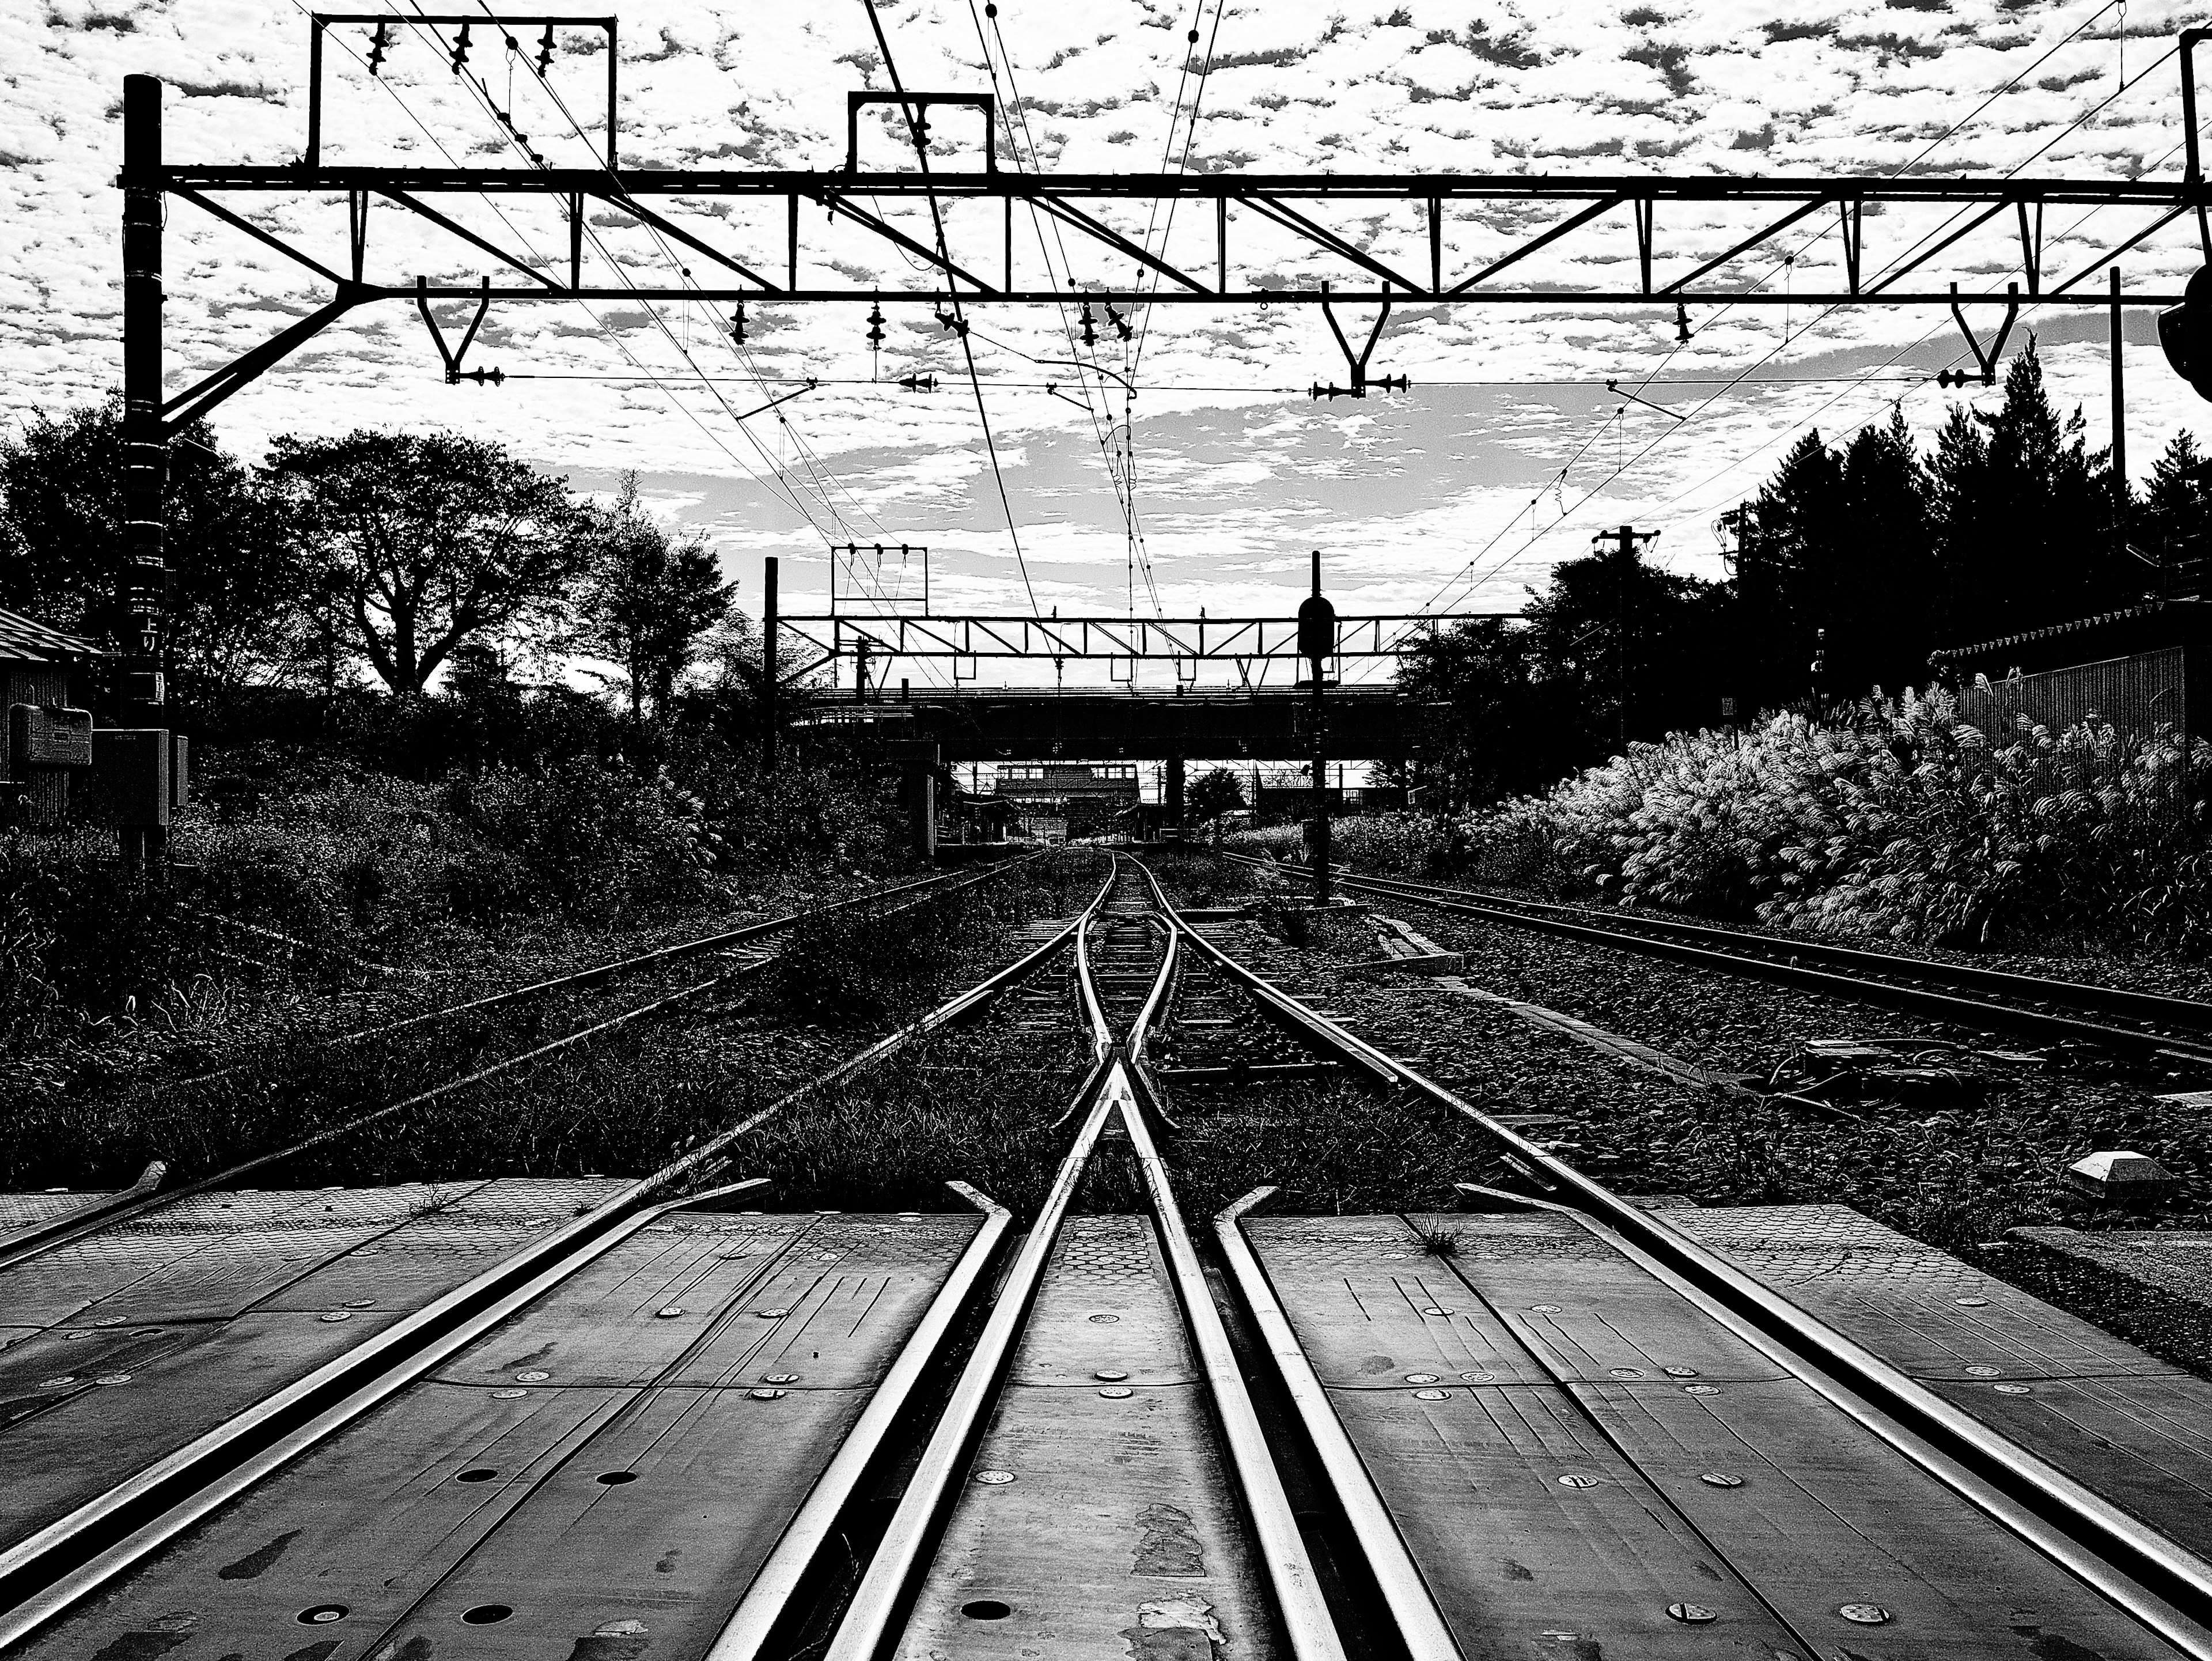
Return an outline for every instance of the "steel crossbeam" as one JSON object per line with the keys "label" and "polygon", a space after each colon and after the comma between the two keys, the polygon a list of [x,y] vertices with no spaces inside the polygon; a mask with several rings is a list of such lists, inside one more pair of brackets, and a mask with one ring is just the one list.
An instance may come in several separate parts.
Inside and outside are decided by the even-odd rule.
{"label": "steel crossbeam", "polygon": [[[1152,304],[1303,304],[1323,300],[1321,278],[1291,287],[1267,269],[1233,280],[1230,208],[1342,264],[1335,298],[1352,277],[1372,278],[1389,297],[1426,303],[1620,306],[1656,301],[1735,305],[1950,305],[1948,285],[1913,287],[1906,280],[2008,209],[2020,220],[2017,254],[2023,291],[2048,301],[2106,306],[2108,295],[2042,290],[2041,210],[2053,205],[2134,207],[2150,216],[2142,237],[2212,200],[2203,180],[1838,177],[1398,174],[1093,174],[741,170],[597,170],[432,167],[174,166],[144,183],[186,198],[326,277],[322,262],[215,200],[215,194],[374,197],[421,216],[530,280],[492,290],[496,301],[772,298],[793,303],[936,299],[953,289],[964,298],[1030,304],[1104,300]],[[574,218],[592,205],[613,209],[678,241],[728,272],[721,285],[582,284],[573,271],[547,270],[464,226],[425,198],[477,195],[552,197]],[[1003,210],[1021,203],[1048,214],[1127,271],[1083,283],[1028,281],[1005,259]],[[1099,204],[1185,202],[1215,204],[1217,283],[1205,283],[1101,217]],[[1586,240],[1633,226],[1635,282],[1579,289],[1547,281],[1510,288],[1486,285],[1510,266],[1578,233]],[[795,230],[808,209],[829,214],[928,267],[932,285],[900,290],[805,259]],[[1841,286],[1777,292],[1729,268],[1832,205]],[[788,234],[784,248],[724,246],[646,200],[751,198],[779,204]],[[1899,252],[1898,264],[1867,283],[1866,211],[1918,204],[1979,210],[1939,241]],[[1325,222],[1330,204],[1402,204],[1408,246],[1425,234],[1431,256],[1424,270],[1381,258],[1371,228],[1356,236]],[[1447,255],[1455,228],[1486,243],[1496,239],[1480,209],[1516,222],[1547,205],[1564,211],[1458,271]],[[1710,212],[1662,214],[1662,204],[1705,210],[1741,204],[1770,204],[1784,211],[1718,250]],[[894,222],[894,204],[917,209],[933,196],[946,212],[951,252]],[[412,279],[374,283],[358,275],[348,284],[356,302],[413,294]],[[972,252],[960,248],[958,205],[977,202],[1001,207],[972,228]],[[2146,292],[2124,296],[2130,305],[2172,305],[2179,295]],[[473,286],[432,284],[430,298],[475,296]],[[1966,303],[2002,303],[2002,295],[1967,295]],[[770,276],[772,251],[783,253],[782,281]]]}
{"label": "steel crossbeam", "polygon": [[[1158,618],[875,615],[840,613],[779,617],[779,630],[830,659],[849,656],[861,645],[880,658],[1074,660],[1243,662],[1300,660],[1296,617]],[[1388,658],[1401,654],[1420,630],[1466,618],[1518,616],[1510,612],[1339,615],[1333,658]]]}

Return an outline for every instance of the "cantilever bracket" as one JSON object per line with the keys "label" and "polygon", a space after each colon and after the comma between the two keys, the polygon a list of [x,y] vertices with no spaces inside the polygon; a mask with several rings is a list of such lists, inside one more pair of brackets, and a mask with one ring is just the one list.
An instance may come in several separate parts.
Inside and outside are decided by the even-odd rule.
{"label": "cantilever bracket", "polygon": [[1680,423],[1686,422],[1689,417],[1620,387],[1617,378],[1608,378],[1606,382],[1607,390],[1623,398],[1665,415]]}
{"label": "cantilever bracket", "polygon": [[1350,368],[1351,386],[1347,388],[1316,388],[1315,396],[1364,398],[1366,394],[1368,363],[1391,313],[1391,301],[1387,290],[1380,296],[1380,309],[1363,348],[1355,354],[1336,319],[1329,300],[1330,286],[1326,281],[1322,285],[1323,298],[1322,303],[1322,313]]}
{"label": "cantilever bracket", "polygon": [[1950,286],[1952,313],[1977,364],[1983,385],[1995,385],[1996,366],[2017,317],[2019,286],[2015,282],[2007,285],[2008,306],[2004,319],[1989,350],[1984,352],[1957,302],[1958,285],[1954,281]]}
{"label": "cantilever bracket", "polygon": [[478,369],[465,374],[459,367],[487,314],[490,302],[489,277],[479,278],[483,295],[457,348],[448,350],[443,334],[428,307],[426,277],[416,275],[416,305],[444,364],[447,384],[454,385],[467,378],[480,385],[489,380],[496,385],[504,381],[503,371]]}

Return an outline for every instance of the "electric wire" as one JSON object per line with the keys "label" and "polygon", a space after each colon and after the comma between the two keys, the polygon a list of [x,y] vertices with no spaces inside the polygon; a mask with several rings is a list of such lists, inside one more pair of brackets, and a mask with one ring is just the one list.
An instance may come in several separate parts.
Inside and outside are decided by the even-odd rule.
{"label": "electric wire", "polygon": [[[1634,467],[1690,423],[1706,413],[1714,404],[1746,380],[1751,373],[1767,363],[1790,345],[1803,340],[1822,324],[1846,307],[1838,303],[1828,306],[1796,336],[1795,341],[1786,341],[1771,349],[1755,362],[1744,376],[1735,378],[1698,405],[1685,420],[1660,433],[1578,500],[1573,508],[1565,509],[1550,524],[1508,555],[1505,564],[1517,559],[1541,539],[1569,520],[1614,480]],[[2060,143],[2069,133],[2091,120],[2172,56],[2177,48],[2172,48],[2132,80],[2123,82],[2114,92],[2078,116],[2008,171],[2006,177],[2015,176],[2020,171]],[[1474,576],[1468,584],[1468,573],[1502,537],[1494,537],[1461,572],[1443,587],[1420,609],[1431,611],[1445,595],[1467,582],[1471,588],[1489,579],[1501,566],[1494,566]],[[1878,280],[1881,276],[1900,269],[1908,269],[1931,238],[1941,234],[1944,226],[1926,234],[1875,275]],[[1881,368],[1888,368],[1905,353],[1926,340],[1936,330],[1930,330],[1897,352]],[[2094,215],[2103,210],[2102,205],[2090,209],[2060,234],[2062,241]],[[1829,405],[1849,393],[1849,386],[1829,400]],[[1409,638],[1412,630],[1401,630],[1398,638]],[[1962,215],[1954,215],[1946,224],[1955,222]],[[1766,441],[1770,444],[1778,441],[1781,435]],[[2169,150],[2161,161],[2169,158],[2173,152]]]}
{"label": "electric wire", "polygon": [[[692,373],[714,399],[736,429],[758,454],[787,496],[823,542],[835,574],[837,544],[833,535],[824,532],[789,484],[789,465],[769,456],[766,448],[724,399],[713,380],[706,375],[691,353],[688,340],[679,340],[657,307],[638,290],[637,285],[596,228],[585,221],[578,228],[597,253],[633,295]],[[776,411],[780,429],[789,438],[806,465],[811,484],[836,532],[842,534],[849,545],[858,540],[836,505],[824,482],[825,471],[801,435],[780,411]],[[512,103],[506,113],[489,103],[488,89],[483,85],[481,76],[465,74],[456,64],[455,72],[506,134],[507,139],[532,166],[542,170],[546,165],[542,158],[530,149],[512,119]],[[592,156],[599,170],[605,173],[617,193],[623,191],[619,173],[600,160],[584,130],[583,125],[542,70],[532,65],[541,88],[566,120],[574,134]],[[659,248],[665,259],[686,283],[691,281],[690,271],[669,246],[656,228],[641,221],[641,226]],[[451,56],[453,52],[434,25],[405,19],[419,29],[428,28],[432,39]],[[504,22],[492,13],[487,0],[478,0],[489,22],[504,31]],[[759,475],[717,441],[718,446],[759,483]],[[890,534],[863,509],[863,516],[875,525],[878,542]],[[619,338],[586,307],[586,313],[620,344]],[[516,52],[511,35],[507,37],[509,70]],[[890,603],[878,580],[877,598],[886,604]],[[420,0],[410,0],[419,15],[423,10]],[[624,354],[634,362],[640,362],[624,345]],[[532,259],[542,262],[542,256],[531,247]],[[740,362],[750,368],[748,356],[740,353]],[[933,666],[925,665],[924,673],[934,675]],[[846,493],[857,507],[860,506],[848,489]],[[857,568],[848,560],[847,569],[857,571]],[[754,376],[764,393],[768,389]],[[689,329],[688,308],[685,316],[687,335]],[[702,423],[702,431],[712,432]],[[616,113],[610,111],[611,121]]]}
{"label": "electric wire", "polygon": [[[961,345],[992,470],[1023,585],[1034,614],[1042,614],[1030,579],[992,429],[957,284],[950,275],[951,260],[940,205],[933,187],[929,187],[927,196],[940,261],[945,268],[953,330]],[[905,91],[873,1],[862,0],[886,69],[907,120],[924,179],[930,177],[927,149],[921,122]]]}

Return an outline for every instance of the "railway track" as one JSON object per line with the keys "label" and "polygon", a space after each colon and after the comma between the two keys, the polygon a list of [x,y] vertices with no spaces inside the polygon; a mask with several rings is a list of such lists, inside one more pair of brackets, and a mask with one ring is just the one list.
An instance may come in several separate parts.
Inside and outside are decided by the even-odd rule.
{"label": "railway track", "polygon": [[[640,974],[675,970],[705,957],[721,960],[705,977],[668,984],[611,1013],[593,1013],[553,1038],[527,1045],[370,1109],[345,1115],[332,1125],[183,1184],[163,1184],[171,1170],[167,1161],[154,1162],[128,1189],[30,1207],[0,1229],[0,1270],[119,1220],[139,1219],[204,1193],[237,1186],[248,1177],[272,1170],[404,1113],[428,1106],[506,1074],[643,1020],[664,1014],[769,970],[781,955],[764,943],[818,920],[875,906],[889,915],[943,897],[1022,868],[1042,855],[1034,855],[994,865],[979,873],[942,873],[861,893],[829,904],[711,934],[326,1038],[314,1048],[342,1050],[499,1011],[544,1004],[558,996],[599,989]],[[179,1081],[170,1088],[205,1090],[234,1076],[234,1068]]]}
{"label": "railway track", "polygon": [[[1480,1114],[1239,962],[1240,924],[1178,910],[1145,867],[1121,859],[1087,910],[921,1025],[1002,1018],[1035,1045],[1073,1041],[1088,1061],[1066,1098],[1036,1104],[1067,1138],[1042,1202],[1021,1219],[968,1189],[961,1209],[862,1215],[742,1212],[757,1189],[726,1183],[756,1118],[572,1220],[377,1359],[272,1411],[161,1487],[125,1481],[76,1512],[80,1532],[0,1555],[0,1646],[36,1657],[422,1661],[447,1653],[611,1661],[1006,1658],[1493,1657],[2024,1658],[2212,1656],[2204,1506],[2212,1445],[2167,1461],[2166,1500],[2110,1494],[1960,1400],[2030,1405],[2089,1376],[2122,1406],[2182,1416],[2193,1396],[2103,1345],[2103,1366],[2051,1372],[2055,1311],[1918,1283],[1817,1303],[1716,1222],[1637,1206]],[[1451,1216],[1270,1217],[1261,1189],[1194,1230],[1178,1196],[1179,1132],[1226,1100],[1345,1088],[1371,1092],[1373,1112],[1456,1114],[1551,1185],[1552,1201],[1477,1183]],[[1972,1363],[1934,1378],[1925,1352],[1966,1355],[1974,1335],[2006,1354],[2017,1395],[1996,1395]],[[1922,1340],[1921,1361],[1881,1353],[1899,1329]],[[1854,1306],[1882,1311],[1890,1336],[1850,1325]],[[292,1312],[331,1312],[331,1278]],[[357,1257],[316,1271],[374,1283]],[[841,1075],[880,1059],[908,1032],[848,1061]],[[112,1332],[94,1299],[76,1329]]]}
{"label": "railway track", "polygon": [[[2212,1064],[2212,1003],[1945,962],[1809,940],[1786,939],[1685,921],[1523,899],[1409,879],[1338,873],[1336,884],[1348,893],[1416,904],[1454,915],[1634,952],[1705,969],[1755,977],[1986,1031],[2009,1032],[2046,1042],[2085,1044],[2145,1060]],[[1275,861],[1224,852],[1220,857],[1250,868],[1283,871]]]}

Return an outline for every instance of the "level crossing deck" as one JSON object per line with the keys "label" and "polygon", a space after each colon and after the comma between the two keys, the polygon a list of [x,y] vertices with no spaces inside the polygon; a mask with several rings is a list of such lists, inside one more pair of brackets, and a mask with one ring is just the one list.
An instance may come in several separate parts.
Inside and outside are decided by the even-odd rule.
{"label": "level crossing deck", "polygon": [[495,1653],[616,1661],[704,1652],[981,1223],[976,1214],[763,1215],[676,1208],[635,1231],[532,1305],[266,1480],[22,1646],[27,1657],[163,1656],[179,1661],[250,1656],[324,1661]]}
{"label": "level crossing deck", "polygon": [[1960,1408],[2195,1551],[2212,1553],[2212,1384],[1953,1257],[1838,1205],[1671,1210],[1668,1220]]}
{"label": "level crossing deck", "polygon": [[611,1179],[513,1179],[368,1189],[208,1191],[101,1227],[1,1270],[0,1457],[11,1476],[0,1488],[0,1548],[25,1539],[60,1516],[560,1226],[625,1184]]}
{"label": "level crossing deck", "polygon": [[1334,1410],[1373,1479],[1465,1656],[1942,1658],[2147,1658],[2171,1653],[2166,1646],[1864,1429],[1799,1378],[1569,1216],[1535,1214],[1248,1219],[1243,1226]]}
{"label": "level crossing deck", "polygon": [[1265,1591],[1209,1413],[1206,1386],[1188,1340],[1150,1218],[1112,1214],[1070,1217],[1054,1247],[1001,1396],[896,1654],[899,1661],[952,1661],[953,1657],[1095,1661],[1221,1656],[1261,1661],[1279,1654]]}

